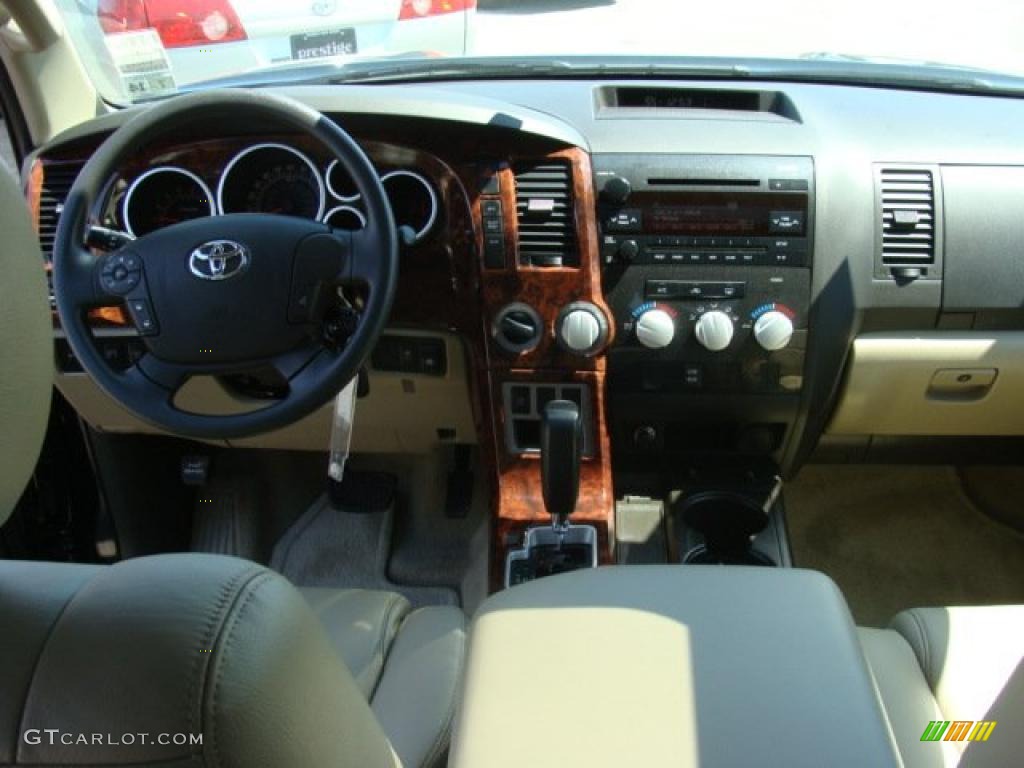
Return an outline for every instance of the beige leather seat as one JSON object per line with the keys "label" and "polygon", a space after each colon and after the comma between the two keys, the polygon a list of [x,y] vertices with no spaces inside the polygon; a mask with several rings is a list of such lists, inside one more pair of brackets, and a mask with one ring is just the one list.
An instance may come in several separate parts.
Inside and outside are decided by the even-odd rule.
{"label": "beige leather seat", "polygon": [[[63,766],[121,764],[282,766],[434,766],[444,761],[463,658],[466,618],[455,608],[410,609],[408,601],[396,594],[355,590],[309,589],[302,595],[281,576],[251,562],[220,556],[186,554],[141,558],[107,566],[0,561],[0,765],[42,764]],[[52,330],[40,249],[16,181],[0,167],[0,261],[4,269],[0,293],[0,526],[6,521],[34,468],[47,422],[53,375]],[[186,743],[158,743],[161,735],[185,734]],[[126,743],[123,734],[149,734],[153,740]]]}
{"label": "beige leather seat", "polygon": [[[933,608],[912,609],[898,614],[887,629],[859,629],[861,643],[879,689],[906,768],[929,768],[941,766],[999,766],[1021,765],[1024,754],[1024,605],[1008,606]],[[944,736],[962,730],[973,731],[973,726],[954,729],[954,722],[996,721],[988,741],[921,741],[930,721],[950,722]]]}

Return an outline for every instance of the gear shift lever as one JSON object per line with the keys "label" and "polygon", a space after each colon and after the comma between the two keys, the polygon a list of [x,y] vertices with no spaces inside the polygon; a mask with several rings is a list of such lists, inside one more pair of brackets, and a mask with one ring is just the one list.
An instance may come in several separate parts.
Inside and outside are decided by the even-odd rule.
{"label": "gear shift lever", "polygon": [[505,584],[509,586],[543,577],[598,565],[598,532],[593,525],[570,525],[569,520],[576,507],[580,483],[581,457],[583,446],[583,425],[579,407],[569,400],[555,400],[547,403],[541,414],[540,436],[541,460],[541,475],[544,505],[551,518],[551,526],[539,525],[529,527],[525,532],[522,549],[510,550],[506,558]]}
{"label": "gear shift lever", "polygon": [[567,400],[552,400],[546,406],[542,414],[541,427],[541,469],[543,497],[546,509],[551,516],[552,527],[561,539],[568,526],[569,517],[575,509],[579,490],[580,472],[580,462],[582,450],[582,423],[577,405]]}

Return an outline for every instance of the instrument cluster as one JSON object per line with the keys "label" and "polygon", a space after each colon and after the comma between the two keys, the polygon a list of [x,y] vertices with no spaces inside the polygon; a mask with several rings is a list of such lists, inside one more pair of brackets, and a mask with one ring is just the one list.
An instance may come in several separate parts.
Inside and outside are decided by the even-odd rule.
{"label": "instrument cluster", "polygon": [[[357,230],[366,225],[366,217],[360,191],[337,159],[320,165],[303,151],[284,143],[264,142],[245,147],[230,157],[214,183],[209,183],[193,170],[176,164],[157,164],[129,180],[115,212],[120,226],[137,238],[161,228],[199,217],[241,213],[266,213],[314,219],[337,229]],[[381,179],[391,204],[396,224],[410,228],[415,234],[415,242],[421,241],[431,233],[438,219],[440,204],[434,184],[418,171],[398,167],[383,173]]]}

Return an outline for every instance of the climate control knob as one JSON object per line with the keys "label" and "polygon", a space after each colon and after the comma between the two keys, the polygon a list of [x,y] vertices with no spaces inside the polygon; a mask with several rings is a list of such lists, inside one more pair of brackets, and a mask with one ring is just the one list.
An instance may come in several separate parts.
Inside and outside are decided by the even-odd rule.
{"label": "climate control knob", "polygon": [[563,308],[555,323],[557,341],[565,350],[573,354],[584,356],[592,356],[604,347],[608,339],[608,324],[602,311],[591,302],[574,302]]}
{"label": "climate control knob", "polygon": [[761,315],[755,322],[753,332],[756,340],[761,347],[768,351],[774,351],[782,349],[787,346],[792,337],[794,329],[792,321],[786,314],[777,310],[771,310]]}
{"label": "climate control knob", "polygon": [[645,311],[638,319],[636,325],[636,335],[639,342],[644,346],[651,349],[659,349],[669,346],[675,334],[675,323],[673,317],[664,310],[655,308]]}
{"label": "climate control knob", "polygon": [[698,320],[695,329],[695,335],[699,343],[707,349],[714,352],[721,351],[728,347],[732,339],[734,331],[733,323],[729,315],[720,310],[712,310],[702,315]]}

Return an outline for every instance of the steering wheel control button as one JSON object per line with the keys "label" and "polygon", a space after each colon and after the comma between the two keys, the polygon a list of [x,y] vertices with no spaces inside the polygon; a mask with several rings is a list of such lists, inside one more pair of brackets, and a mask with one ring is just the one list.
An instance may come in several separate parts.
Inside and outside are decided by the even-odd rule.
{"label": "steering wheel control button", "polygon": [[104,264],[100,273],[100,285],[106,293],[117,295],[127,295],[137,287],[141,280],[141,259],[134,253],[120,253],[109,257]]}
{"label": "steering wheel control button", "polygon": [[140,299],[132,299],[127,303],[129,312],[140,335],[147,336],[156,335],[159,331],[151,306],[148,300]]}

